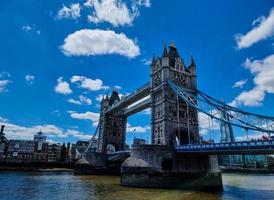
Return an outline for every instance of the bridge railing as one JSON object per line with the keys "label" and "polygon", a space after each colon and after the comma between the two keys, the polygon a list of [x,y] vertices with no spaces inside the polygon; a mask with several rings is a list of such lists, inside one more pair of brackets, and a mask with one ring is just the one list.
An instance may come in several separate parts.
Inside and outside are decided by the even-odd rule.
{"label": "bridge railing", "polygon": [[120,151],[110,152],[106,154],[108,155],[114,155],[126,153],[130,153],[130,150],[125,150],[124,151]]}
{"label": "bridge railing", "polygon": [[236,149],[245,149],[250,148],[250,149],[254,148],[263,147],[265,148],[274,146],[274,140],[267,140],[265,141],[245,141],[239,142],[225,143],[221,143],[203,144],[194,144],[177,146],[176,149],[179,150],[199,150],[208,149],[206,150],[215,149],[229,149],[227,148]]}

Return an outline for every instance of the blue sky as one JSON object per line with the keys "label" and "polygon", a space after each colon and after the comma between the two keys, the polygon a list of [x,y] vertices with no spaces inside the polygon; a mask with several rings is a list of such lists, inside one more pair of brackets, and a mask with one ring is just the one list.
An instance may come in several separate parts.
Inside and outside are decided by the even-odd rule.
{"label": "blue sky", "polygon": [[[168,43],[173,40],[185,62],[189,63],[190,54],[194,57],[197,67],[199,89],[208,94],[218,99],[224,98],[226,102],[248,111],[274,116],[273,102],[274,98],[274,43],[273,39],[274,31],[274,4],[272,0],[257,1],[253,0],[247,1],[208,1],[196,0],[192,1],[136,0],[85,0],[53,1],[31,0],[20,1],[16,0],[6,0],[0,4],[0,24],[1,28],[0,37],[0,119],[2,123],[7,125],[6,130],[8,138],[17,138],[30,139],[40,128],[47,134],[49,140],[60,142],[74,142],[78,139],[88,139],[95,129],[99,111],[98,100],[104,94],[110,94],[113,88],[118,89],[123,94],[129,93],[148,81],[150,71],[148,62],[154,54],[161,55],[164,43]],[[146,111],[129,117],[129,132],[136,128],[136,136],[146,139],[150,137],[150,116]],[[128,133],[126,142],[131,143],[133,134]]]}

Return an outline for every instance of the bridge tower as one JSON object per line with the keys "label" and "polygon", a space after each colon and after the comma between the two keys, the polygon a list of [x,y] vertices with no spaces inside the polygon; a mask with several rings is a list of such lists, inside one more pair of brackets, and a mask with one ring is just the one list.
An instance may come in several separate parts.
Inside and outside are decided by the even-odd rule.
{"label": "bridge tower", "polygon": [[151,101],[151,136],[152,144],[146,145],[133,145],[130,157],[121,165],[121,185],[137,187],[152,187],[169,188],[174,187],[189,188],[193,189],[196,188],[212,190],[218,190],[222,189],[222,181],[220,172],[218,168],[217,157],[209,155],[196,155],[178,154],[175,150],[174,146],[178,144],[182,145],[192,143],[192,144],[199,143],[198,111],[191,107],[177,96],[169,86],[169,80],[195,95],[197,95],[196,90],[197,86],[196,67],[193,57],[188,67],[185,64],[173,42],[168,47],[164,47],[163,53],[161,57],[153,57],[151,65],[150,91]]}
{"label": "bridge tower", "polygon": [[193,58],[191,56],[191,64],[187,67],[185,66],[184,61],[181,57],[173,41],[168,48],[165,46],[161,57],[153,57],[151,65],[151,97],[152,101],[151,108],[151,132],[152,144],[157,144],[173,146],[177,143],[178,144],[198,143],[199,141],[198,115],[197,110],[191,108],[183,101],[177,97],[168,85],[168,80],[172,80],[175,84],[184,88],[196,95],[197,82],[196,73],[196,66]]}
{"label": "bridge tower", "polygon": [[108,95],[104,98],[103,98],[101,102],[100,119],[99,137],[98,140],[98,150],[96,151],[104,153],[108,151],[120,151],[124,149],[125,141],[126,130],[127,118],[120,112],[122,111],[116,111],[108,113],[106,112],[109,107],[110,107],[117,102],[121,100],[117,91],[113,91],[113,92],[109,99]]}

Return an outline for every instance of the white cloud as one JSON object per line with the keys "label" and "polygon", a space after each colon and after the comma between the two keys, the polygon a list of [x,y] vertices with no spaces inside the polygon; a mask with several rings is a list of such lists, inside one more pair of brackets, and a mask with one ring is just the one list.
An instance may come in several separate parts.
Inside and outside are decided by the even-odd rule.
{"label": "white cloud", "polygon": [[233,86],[231,87],[236,88],[243,88],[243,87],[246,83],[248,79],[242,79],[242,80],[235,82]]}
{"label": "white cloud", "polygon": [[8,122],[8,119],[5,118],[0,116],[0,122]]}
{"label": "white cloud", "polygon": [[83,95],[79,95],[79,100],[78,100],[71,98],[66,101],[73,104],[82,105],[91,105],[92,103],[91,99]]}
{"label": "white cloud", "polygon": [[239,34],[236,35],[236,40],[238,49],[246,48],[251,46],[256,43],[262,40],[264,40],[274,35],[274,8],[272,8],[268,17],[261,16],[254,21],[253,24],[253,25],[257,24],[257,26],[253,27],[254,28],[247,33],[245,35]]}
{"label": "white cloud", "polygon": [[272,54],[261,60],[253,60],[253,61],[247,58],[244,64],[243,64],[245,68],[249,69],[250,71],[254,76],[253,81],[255,85],[254,88],[248,91],[244,91],[237,96],[230,104],[230,105],[235,106],[243,105],[248,106],[257,106],[261,105],[265,97],[265,94],[268,93],[274,94],[274,54]]}
{"label": "white cloud", "polygon": [[55,110],[53,110],[52,113],[54,115],[59,116],[57,117],[61,116],[61,112],[57,109]]}
{"label": "white cloud", "polygon": [[73,104],[82,105],[82,103],[78,100],[76,100],[71,98],[66,101]]}
{"label": "white cloud", "polygon": [[8,91],[7,90],[6,88],[8,84],[12,82],[8,80],[0,80],[0,93]]}
{"label": "white cloud", "polygon": [[91,105],[92,103],[91,99],[83,95],[80,95],[79,98],[80,102],[81,102],[86,105]]}
{"label": "white cloud", "polygon": [[59,11],[57,15],[57,18],[61,19],[62,18],[69,18],[76,19],[80,17],[81,17],[80,10],[81,12],[81,8],[79,3],[74,3],[76,4],[72,4],[68,7],[64,5],[63,6]]}
{"label": "white cloud", "polygon": [[69,115],[70,113],[71,118],[75,119],[84,120],[88,120],[92,121],[93,126],[97,126],[99,122],[99,118],[100,114],[98,113],[96,113],[88,111],[84,113],[78,113],[75,111],[68,111]]}
{"label": "white cloud", "polygon": [[27,74],[25,77],[25,81],[26,79],[27,83],[32,84],[34,83],[35,76],[33,75]]}
{"label": "white cloud", "polygon": [[143,127],[141,126],[132,126],[131,124],[127,123],[127,131],[128,133],[132,132],[141,133],[145,133],[150,130],[150,126],[147,126],[149,125]]}
{"label": "white cloud", "polygon": [[135,0],[137,4],[138,5],[147,7],[151,7],[151,1],[149,0]]}
{"label": "white cloud", "polygon": [[41,33],[41,31],[36,29],[35,25],[29,26],[31,25],[23,25],[21,29],[26,32],[30,32],[28,33],[32,32],[37,34],[38,35],[42,34]]}
{"label": "white cloud", "polygon": [[[211,131],[219,130],[220,129],[220,125],[218,121],[215,119],[214,118],[212,122],[211,119],[211,117],[201,112],[198,112],[198,118],[200,131],[199,131],[201,136],[206,135]],[[211,115],[217,116],[218,114],[217,110],[212,110],[208,112],[210,112],[213,114]]]}
{"label": "white cloud", "polygon": [[82,29],[71,34],[66,37],[64,41],[64,44],[60,47],[63,53],[68,56],[84,56],[99,55],[116,54],[128,57],[129,58],[134,58],[140,54],[140,50],[135,41],[129,38],[123,33],[116,33],[110,30],[90,29]]}
{"label": "white cloud", "polygon": [[93,80],[93,79],[88,78],[84,76],[78,76],[74,75],[76,76],[72,76],[70,80],[72,84],[73,83],[79,83],[79,87],[93,91],[96,91],[104,89],[109,89],[109,87],[104,85],[102,80],[98,79]]}
{"label": "white cloud", "polygon": [[2,124],[6,126],[4,131],[8,139],[15,139],[32,140],[35,134],[41,130],[44,134],[53,139],[60,138],[74,137],[78,139],[88,139],[92,136],[91,135],[83,133],[79,131],[70,129],[66,130],[63,129],[54,125],[39,125],[28,127],[18,125],[10,123],[4,123]]}
{"label": "white cloud", "polygon": [[27,31],[27,32],[32,30],[32,27],[28,25],[23,25],[22,28],[22,30]]}
{"label": "white cloud", "polygon": [[59,93],[67,95],[72,93],[72,89],[71,91],[69,84],[65,81],[63,81],[63,77],[59,77],[57,80],[57,84],[55,88],[55,90],[58,94]]}
{"label": "white cloud", "polygon": [[149,59],[144,58],[144,59],[141,60],[141,62],[145,65],[150,65],[151,64],[151,60]]}
{"label": "white cloud", "polygon": [[95,101],[101,102],[103,98],[105,95],[101,94],[100,94],[98,95],[97,95],[95,99],[97,100]]}
{"label": "white cloud", "polygon": [[116,91],[123,89],[122,88],[122,87],[118,85],[116,85],[111,88]]}
{"label": "white cloud", "polygon": [[126,3],[125,3],[120,0],[88,0],[83,4],[88,7],[89,7],[92,13],[88,16],[88,20],[91,22],[96,23],[107,22],[113,25],[113,26],[126,25],[131,25],[133,21],[138,15],[138,10],[135,6],[130,9],[127,7]]}
{"label": "white cloud", "polygon": [[9,91],[8,90],[7,88],[8,84],[13,83],[11,82],[13,81],[9,80],[11,76],[8,72],[6,72],[4,71],[0,73],[0,93],[5,92]]}

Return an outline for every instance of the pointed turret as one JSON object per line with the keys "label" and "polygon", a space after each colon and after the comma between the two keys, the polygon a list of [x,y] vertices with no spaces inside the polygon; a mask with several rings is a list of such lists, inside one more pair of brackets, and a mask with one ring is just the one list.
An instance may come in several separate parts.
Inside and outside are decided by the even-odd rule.
{"label": "pointed turret", "polygon": [[166,45],[165,43],[163,52],[162,57],[168,57],[168,51]]}
{"label": "pointed turret", "polygon": [[189,70],[192,74],[196,74],[196,65],[193,57],[191,54],[190,61]]}
{"label": "pointed turret", "polygon": [[151,62],[151,66],[155,65],[156,63],[156,59],[154,54]]}
{"label": "pointed turret", "polygon": [[176,49],[176,46],[173,40],[172,40],[169,46],[170,47]]}
{"label": "pointed turret", "polygon": [[190,66],[192,66],[196,67],[196,66],[193,56],[191,54],[190,61]]}

